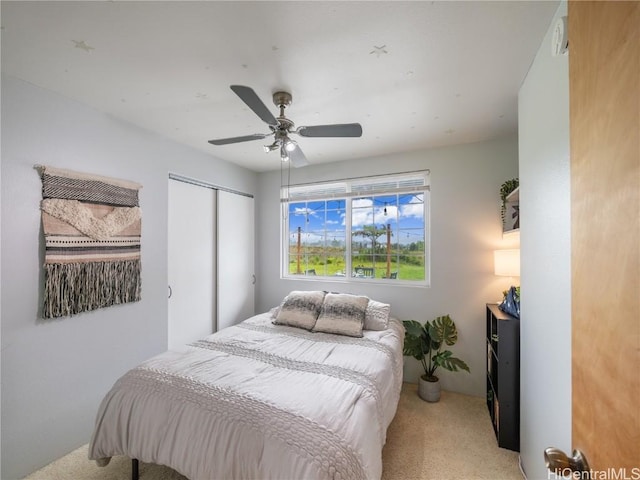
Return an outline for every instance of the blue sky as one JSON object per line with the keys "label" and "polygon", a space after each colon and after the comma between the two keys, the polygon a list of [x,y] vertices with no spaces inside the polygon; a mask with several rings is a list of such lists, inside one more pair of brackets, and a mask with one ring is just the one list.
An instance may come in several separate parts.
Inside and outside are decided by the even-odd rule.
{"label": "blue sky", "polygon": [[[363,226],[375,224],[380,227],[387,224],[391,226],[393,243],[399,242],[405,244],[424,240],[424,211],[423,194],[408,194],[358,198],[352,200],[352,229],[357,230]],[[330,241],[334,238],[339,241],[344,240],[345,232],[345,200],[331,200],[303,203],[290,203],[289,208],[289,227],[293,242],[298,227],[301,227],[303,242],[309,244],[317,243],[323,240],[325,236]],[[378,241],[384,241],[384,237],[380,237]],[[355,237],[355,241],[363,237]]]}

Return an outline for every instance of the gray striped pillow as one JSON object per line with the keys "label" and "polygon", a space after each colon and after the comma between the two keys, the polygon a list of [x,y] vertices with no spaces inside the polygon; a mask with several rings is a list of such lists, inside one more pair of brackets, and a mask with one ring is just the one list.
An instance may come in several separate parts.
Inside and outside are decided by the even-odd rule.
{"label": "gray striped pillow", "polygon": [[325,294],[323,291],[291,291],[285,298],[273,323],[280,325],[286,325],[310,330],[314,327],[322,306]]}
{"label": "gray striped pillow", "polygon": [[325,296],[319,316],[313,328],[313,332],[320,332],[329,333],[359,337],[363,336],[362,332],[366,310],[369,300],[367,296],[358,296],[347,294],[337,294],[329,293]]}

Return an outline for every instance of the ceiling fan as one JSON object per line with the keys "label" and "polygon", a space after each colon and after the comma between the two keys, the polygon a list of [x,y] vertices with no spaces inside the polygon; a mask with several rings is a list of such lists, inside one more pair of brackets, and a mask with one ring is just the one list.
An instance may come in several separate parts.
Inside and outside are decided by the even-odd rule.
{"label": "ceiling fan", "polygon": [[297,167],[307,165],[308,161],[297,143],[289,138],[289,134],[297,134],[304,137],[360,137],[363,129],[359,123],[304,126],[296,128],[293,122],[284,115],[284,109],[292,103],[291,93],[280,91],[273,94],[273,102],[280,110],[279,116],[275,118],[251,87],[236,85],[231,85],[231,89],[237,94],[244,103],[266,123],[271,131],[267,133],[263,133],[221,139],[211,140],[207,143],[215,145],[223,145],[261,139],[274,134],[274,142],[270,145],[264,145],[264,152],[279,150],[282,161],[290,161],[293,166]]}

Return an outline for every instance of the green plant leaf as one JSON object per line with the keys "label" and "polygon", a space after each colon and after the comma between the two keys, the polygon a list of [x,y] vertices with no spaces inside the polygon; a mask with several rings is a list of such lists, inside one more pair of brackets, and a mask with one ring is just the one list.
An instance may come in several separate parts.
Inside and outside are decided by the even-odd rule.
{"label": "green plant leaf", "polygon": [[437,329],[435,329],[431,322],[426,322],[425,326],[430,342],[430,350],[437,351],[440,347],[441,342],[439,340]]}
{"label": "green plant leaf", "polygon": [[464,370],[470,372],[468,365],[462,360],[456,357],[452,357],[452,352],[447,350],[447,351],[440,352],[434,356],[434,363],[443,368],[447,370],[455,372],[460,370]]}
{"label": "green plant leaf", "polygon": [[446,315],[435,318],[430,324],[429,331],[430,336],[440,342],[444,342],[449,346],[454,345],[458,339],[457,329],[453,321],[448,314]]}
{"label": "green plant leaf", "polygon": [[403,355],[411,356],[420,361],[424,356],[422,346],[422,339],[419,337],[406,336],[403,347]]}
{"label": "green plant leaf", "polygon": [[508,180],[504,182],[501,186],[500,192],[500,196],[502,200],[505,200],[508,195],[516,189],[519,185],[519,179],[517,178],[513,178],[515,179]]}
{"label": "green plant leaf", "polygon": [[418,337],[422,336],[424,331],[424,327],[420,322],[413,320],[404,320],[403,323],[407,336]]}
{"label": "green plant leaf", "polygon": [[403,355],[412,356],[421,362],[424,358],[425,351],[428,351],[428,346],[425,345],[428,340],[428,335],[423,325],[415,320],[404,320],[403,324],[405,328],[405,338],[403,348]]}

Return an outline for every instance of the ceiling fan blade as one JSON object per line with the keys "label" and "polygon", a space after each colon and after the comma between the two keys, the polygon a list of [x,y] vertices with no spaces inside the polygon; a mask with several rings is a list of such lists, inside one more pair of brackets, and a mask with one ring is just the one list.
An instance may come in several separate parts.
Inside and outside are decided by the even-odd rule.
{"label": "ceiling fan blade", "polygon": [[298,145],[296,147],[293,151],[288,152],[289,159],[294,167],[302,167],[308,165],[310,163]]}
{"label": "ceiling fan blade", "polygon": [[214,145],[224,145],[243,142],[255,140],[264,138],[272,134],[270,133],[266,134],[256,134],[236,137],[226,138],[222,139],[210,140],[207,142]]}
{"label": "ceiling fan blade", "polygon": [[353,123],[349,124],[335,124],[327,125],[305,126],[299,127],[296,132],[300,135],[306,137],[360,137],[362,134],[362,126],[358,123]]}
{"label": "ceiling fan blade", "polygon": [[231,85],[230,87],[252,111],[258,115],[264,122],[274,127],[278,124],[276,119],[274,116],[256,94],[254,90],[249,87],[238,85]]}

